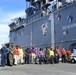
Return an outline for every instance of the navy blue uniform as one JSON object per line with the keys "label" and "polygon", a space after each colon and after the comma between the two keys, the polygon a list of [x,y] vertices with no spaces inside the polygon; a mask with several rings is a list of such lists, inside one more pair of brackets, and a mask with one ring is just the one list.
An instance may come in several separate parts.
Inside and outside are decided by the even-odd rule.
{"label": "navy blue uniform", "polygon": [[5,66],[7,58],[7,53],[10,51],[6,48],[5,47],[1,48],[1,66]]}

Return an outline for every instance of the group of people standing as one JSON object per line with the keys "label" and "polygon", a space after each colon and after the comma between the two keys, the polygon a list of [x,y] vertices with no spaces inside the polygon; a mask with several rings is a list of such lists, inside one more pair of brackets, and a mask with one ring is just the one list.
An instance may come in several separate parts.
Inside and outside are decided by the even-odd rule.
{"label": "group of people standing", "polygon": [[12,43],[8,49],[5,44],[4,46],[3,44],[3,47],[1,49],[1,66],[3,67],[7,64],[10,66],[17,65],[21,63],[22,65],[24,63],[23,56],[24,53],[21,46],[14,46],[14,43]]}
{"label": "group of people standing", "polygon": [[[62,63],[67,63],[65,62],[69,61],[71,53],[71,50],[67,50],[67,52],[63,47],[61,51],[58,46],[53,50],[51,47],[47,47],[44,49],[40,48],[38,49],[34,47],[30,48],[31,47],[27,47],[27,49],[25,49],[25,63],[30,64],[28,63],[34,64],[35,63],[36,65],[37,61],[38,61],[40,65],[43,61],[45,64],[52,63],[50,64],[57,63],[58,63],[60,58],[62,59]],[[39,60],[40,61],[37,60],[38,58]]]}
{"label": "group of people standing", "polygon": [[44,62],[46,64],[51,63],[51,64],[55,63],[59,63],[59,59],[61,58],[62,59],[62,63],[64,63],[70,59],[71,51],[71,50],[66,51],[63,47],[61,51],[58,46],[53,50],[51,47],[47,47],[43,49],[41,48],[37,49],[36,47],[32,46],[32,49],[29,45],[29,47],[27,47],[24,51],[21,46],[14,46],[14,43],[12,43],[9,47],[8,49],[5,44],[1,49],[1,66],[5,66],[7,62],[8,63],[9,63],[10,66],[21,64],[25,63],[26,64],[38,64],[36,63],[42,64]]}

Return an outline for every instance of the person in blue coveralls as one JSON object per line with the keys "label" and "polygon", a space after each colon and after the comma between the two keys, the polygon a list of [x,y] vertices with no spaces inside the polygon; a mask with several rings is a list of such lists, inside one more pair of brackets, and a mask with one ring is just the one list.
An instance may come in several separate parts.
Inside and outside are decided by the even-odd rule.
{"label": "person in blue coveralls", "polygon": [[76,54],[76,48],[74,48],[73,51],[74,54]]}
{"label": "person in blue coveralls", "polygon": [[1,66],[4,67],[5,67],[7,59],[7,54],[9,53],[9,49],[5,46],[7,45],[3,45],[3,47],[1,49]]}

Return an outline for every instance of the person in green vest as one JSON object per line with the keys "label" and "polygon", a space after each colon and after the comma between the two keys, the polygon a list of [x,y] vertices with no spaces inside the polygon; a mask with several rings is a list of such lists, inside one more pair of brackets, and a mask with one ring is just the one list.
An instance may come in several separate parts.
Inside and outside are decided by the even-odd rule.
{"label": "person in green vest", "polygon": [[9,48],[10,51],[9,56],[9,65],[12,66],[13,66],[13,64],[14,58],[13,53],[15,49],[14,43],[12,43]]}

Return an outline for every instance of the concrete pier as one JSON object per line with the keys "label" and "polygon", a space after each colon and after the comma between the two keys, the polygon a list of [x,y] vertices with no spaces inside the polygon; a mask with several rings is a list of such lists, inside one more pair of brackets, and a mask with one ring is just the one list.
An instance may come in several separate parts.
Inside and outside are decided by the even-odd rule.
{"label": "concrete pier", "polygon": [[41,64],[43,65],[35,64],[27,64],[21,65],[10,67],[11,66],[0,67],[0,75],[76,75],[76,64],[62,63],[58,63],[60,64],[52,64],[54,65],[50,64]]}

